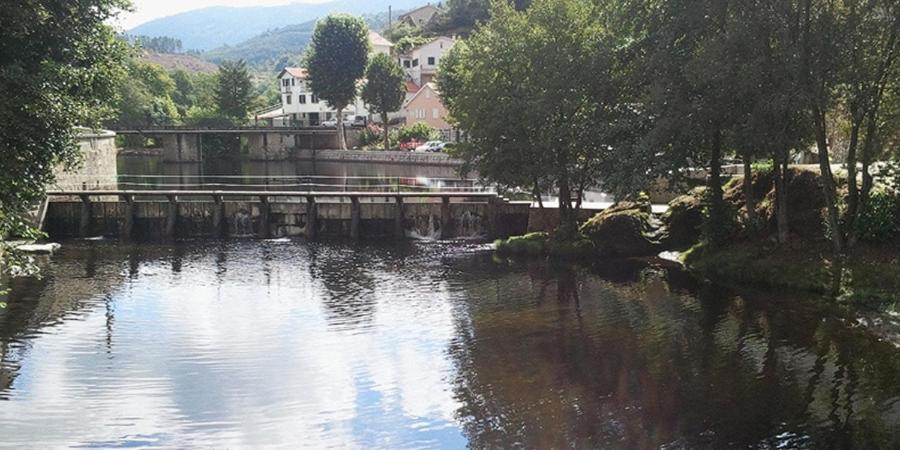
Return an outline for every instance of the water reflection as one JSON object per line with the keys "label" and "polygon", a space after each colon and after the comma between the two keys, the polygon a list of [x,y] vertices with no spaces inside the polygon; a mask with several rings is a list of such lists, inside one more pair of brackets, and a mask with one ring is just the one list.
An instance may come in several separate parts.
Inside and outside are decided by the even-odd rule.
{"label": "water reflection", "polygon": [[0,447],[19,448],[143,446],[237,448],[275,447],[408,448],[561,448],[833,447],[896,448],[900,421],[900,356],[893,346],[848,326],[842,315],[804,299],[784,298],[770,292],[737,294],[711,286],[695,286],[679,272],[635,262],[606,262],[591,268],[497,261],[475,248],[443,243],[404,247],[271,241],[183,243],[171,246],[70,243],[47,270],[45,280],[19,280],[0,315]]}

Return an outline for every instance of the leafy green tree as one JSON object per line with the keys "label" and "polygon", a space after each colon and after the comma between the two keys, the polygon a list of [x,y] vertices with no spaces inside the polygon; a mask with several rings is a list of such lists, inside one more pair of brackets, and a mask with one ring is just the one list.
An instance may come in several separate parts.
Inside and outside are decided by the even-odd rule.
{"label": "leafy green tree", "polygon": [[[119,113],[117,118],[110,123],[117,128],[144,128],[174,125],[180,122],[180,115],[176,105],[172,98],[176,91],[176,83],[161,66],[132,59],[127,64],[127,80],[119,85],[120,93],[117,107]],[[139,141],[129,141],[129,145],[139,145]]]}
{"label": "leafy green tree", "polygon": [[347,150],[343,127],[343,110],[355,100],[357,93],[357,83],[365,73],[370,47],[368,36],[368,28],[364,21],[360,18],[345,14],[335,14],[327,17],[317,23],[307,56],[310,89],[337,111],[337,126],[341,150]]}
{"label": "leafy green tree", "polygon": [[383,131],[384,149],[389,150],[389,127],[388,114],[400,109],[405,98],[404,79],[404,72],[395,59],[380,53],[372,58],[366,71],[366,84],[363,88],[361,96],[364,101],[372,112],[380,115],[384,129]]}
{"label": "leafy green tree", "polygon": [[251,107],[255,97],[253,93],[253,85],[247,64],[244,60],[224,62],[219,67],[214,90],[214,97],[219,114],[235,124],[242,124],[247,121]]}
{"label": "leafy green tree", "polygon": [[[31,236],[37,235],[24,218],[31,205],[41,197],[46,186],[53,181],[54,168],[61,166],[70,168],[78,164],[77,126],[98,126],[104,120],[112,116],[119,83],[124,73],[123,62],[127,56],[127,47],[106,23],[129,3],[118,0],[87,0],[75,2],[64,0],[33,0],[22,2],[0,2],[0,99],[0,152],[3,156],[0,160],[0,240],[12,234]],[[0,263],[5,271],[15,271],[15,264],[9,264],[10,252],[1,250],[7,263]]]}
{"label": "leafy green tree", "polygon": [[551,184],[558,190],[561,228],[569,232],[575,228],[576,212],[585,189],[598,185],[603,179],[603,186],[622,195],[645,185],[649,160],[634,143],[641,124],[640,109],[624,96],[629,92],[620,86],[620,68],[614,50],[619,44],[606,30],[593,3],[586,0],[536,0],[526,11],[520,12],[504,2],[493,3],[490,20],[473,34],[464,45],[458,45],[442,61],[438,83],[453,122],[469,136],[469,141],[458,148],[461,157],[484,177],[503,186],[520,188]]}
{"label": "leafy green tree", "polygon": [[188,110],[194,105],[194,81],[190,74],[183,70],[175,70],[171,76],[175,84],[175,89],[172,98],[178,110],[179,114],[182,118],[186,117]]}

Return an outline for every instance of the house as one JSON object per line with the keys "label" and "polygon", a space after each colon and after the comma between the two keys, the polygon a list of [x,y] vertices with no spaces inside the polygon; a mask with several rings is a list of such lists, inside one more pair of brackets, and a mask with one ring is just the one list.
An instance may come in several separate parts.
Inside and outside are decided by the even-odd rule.
{"label": "house", "polygon": [[378,33],[373,31],[369,31],[369,40],[372,47],[372,54],[384,54],[390,56],[394,44],[389,41],[382,36]]}
{"label": "house", "polygon": [[447,130],[451,128],[446,119],[448,113],[441,101],[437,87],[434,83],[430,82],[423,85],[419,91],[404,103],[403,111],[406,118],[406,123],[410,125],[421,122],[425,123],[434,128],[440,130]]}
{"label": "house", "polygon": [[423,6],[408,12],[398,17],[398,22],[406,24],[415,27],[421,27],[429,23],[440,10],[437,6],[429,4]]}
{"label": "house", "polygon": [[435,38],[427,43],[414,48],[404,55],[400,55],[399,59],[401,66],[406,73],[408,77],[418,85],[422,86],[434,80],[440,60],[448,53],[455,43],[454,39],[444,36],[440,36]]}
{"label": "house", "polygon": [[[277,77],[282,98],[281,119],[275,121],[275,126],[319,126],[321,122],[336,119],[337,112],[310,90],[307,69],[290,67],[282,70]],[[359,115],[368,116],[368,112],[361,99],[357,97],[354,103],[348,106],[343,112],[345,116]]]}
{"label": "house", "polygon": [[[266,121],[275,126],[318,126],[324,121],[336,119],[337,112],[312,92],[309,86],[307,70],[302,68],[289,67],[282,70],[277,77],[281,98],[281,108],[276,107],[259,113],[256,117],[257,121]],[[382,53],[390,55],[393,44],[377,33],[369,32],[369,39],[372,49],[372,54]],[[344,116],[370,116],[363,101],[357,96],[356,100],[343,111]]]}

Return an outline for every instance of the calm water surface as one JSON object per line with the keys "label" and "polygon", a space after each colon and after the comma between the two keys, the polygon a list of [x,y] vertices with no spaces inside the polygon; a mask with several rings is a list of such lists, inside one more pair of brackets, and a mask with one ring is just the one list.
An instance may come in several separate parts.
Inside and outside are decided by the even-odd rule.
{"label": "calm water surface", "polygon": [[770,292],[740,294],[712,287],[696,286],[680,273],[618,261],[583,269],[497,261],[481,247],[467,244],[425,243],[402,247],[285,241],[116,246],[110,243],[71,242],[53,259],[43,280],[17,280],[0,313],[0,448],[118,447],[207,448],[749,448],[898,448],[900,444],[900,351],[820,303]]}

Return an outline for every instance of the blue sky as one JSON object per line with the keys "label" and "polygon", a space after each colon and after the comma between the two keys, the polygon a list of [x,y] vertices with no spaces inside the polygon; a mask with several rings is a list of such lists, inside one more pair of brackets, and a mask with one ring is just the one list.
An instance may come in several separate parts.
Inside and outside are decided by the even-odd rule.
{"label": "blue sky", "polygon": [[123,13],[116,24],[124,29],[129,29],[148,21],[158,18],[172,15],[191,10],[213,6],[265,6],[280,5],[292,3],[321,3],[329,0],[132,0],[134,7],[134,12]]}

